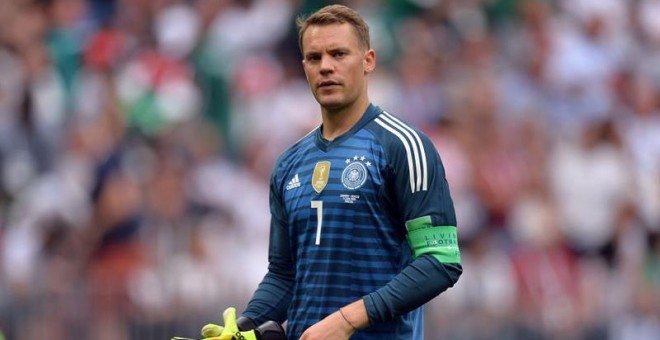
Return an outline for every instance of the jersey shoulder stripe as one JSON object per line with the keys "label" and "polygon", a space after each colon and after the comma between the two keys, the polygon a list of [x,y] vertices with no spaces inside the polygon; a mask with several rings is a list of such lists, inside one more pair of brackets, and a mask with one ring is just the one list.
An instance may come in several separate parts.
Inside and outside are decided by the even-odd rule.
{"label": "jersey shoulder stripe", "polygon": [[406,152],[406,157],[408,165],[411,192],[428,191],[428,166],[427,162],[426,151],[418,132],[407,124],[396,117],[384,111],[373,120],[386,130],[390,132],[400,140]]}
{"label": "jersey shoulder stripe", "polygon": [[273,174],[277,174],[280,167],[285,166],[294,158],[294,159],[305,153],[305,149],[309,148],[315,144],[309,143],[308,140],[314,138],[313,133],[318,130],[321,126],[317,126],[290,146],[283,152],[279,156],[276,160],[274,164],[274,169]]}

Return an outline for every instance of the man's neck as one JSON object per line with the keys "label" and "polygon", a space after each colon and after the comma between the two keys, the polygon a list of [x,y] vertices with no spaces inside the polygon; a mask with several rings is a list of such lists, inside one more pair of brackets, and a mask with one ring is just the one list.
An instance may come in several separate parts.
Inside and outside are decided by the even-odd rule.
{"label": "man's neck", "polygon": [[361,101],[357,101],[353,105],[337,110],[330,110],[325,108],[321,108],[322,112],[322,118],[323,126],[322,135],[324,139],[331,141],[349,131],[360,119],[364,114],[370,102],[368,98],[366,98]]}

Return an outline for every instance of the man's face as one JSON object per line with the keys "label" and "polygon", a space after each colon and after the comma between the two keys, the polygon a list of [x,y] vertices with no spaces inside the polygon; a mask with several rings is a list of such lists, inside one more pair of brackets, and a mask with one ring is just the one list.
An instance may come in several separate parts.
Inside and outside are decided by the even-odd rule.
{"label": "man's face", "polygon": [[303,55],[303,67],[313,95],[322,107],[331,110],[342,109],[351,105],[362,96],[367,96],[366,75],[375,68],[375,54],[373,50],[367,50],[360,46],[357,35],[350,24],[331,24],[322,26],[309,26],[302,37]]}

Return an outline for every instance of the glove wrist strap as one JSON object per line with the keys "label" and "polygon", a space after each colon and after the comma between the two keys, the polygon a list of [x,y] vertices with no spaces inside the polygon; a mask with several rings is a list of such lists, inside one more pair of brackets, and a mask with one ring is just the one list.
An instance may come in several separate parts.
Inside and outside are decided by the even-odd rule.
{"label": "glove wrist strap", "polygon": [[237,326],[240,331],[246,331],[255,329],[257,326],[255,322],[251,319],[247,317],[243,316],[240,316],[236,321]]}

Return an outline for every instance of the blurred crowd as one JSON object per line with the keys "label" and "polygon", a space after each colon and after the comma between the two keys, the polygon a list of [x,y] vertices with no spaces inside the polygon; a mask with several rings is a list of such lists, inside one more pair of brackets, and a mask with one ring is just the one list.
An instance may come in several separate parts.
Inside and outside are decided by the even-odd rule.
{"label": "blurred crowd", "polygon": [[[269,217],[268,180],[276,156],[320,122],[319,108],[308,90],[300,62],[294,18],[331,2],[316,0],[0,0],[0,329],[7,339],[166,339],[174,335],[195,337],[204,323],[219,322],[227,305],[242,309],[266,270]],[[367,17],[378,59],[378,70],[369,77],[372,102],[422,128],[433,140],[441,154],[457,212],[464,273],[456,286],[426,305],[427,339],[659,339],[660,327],[660,0],[343,0]]]}

